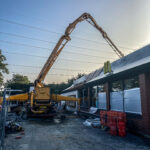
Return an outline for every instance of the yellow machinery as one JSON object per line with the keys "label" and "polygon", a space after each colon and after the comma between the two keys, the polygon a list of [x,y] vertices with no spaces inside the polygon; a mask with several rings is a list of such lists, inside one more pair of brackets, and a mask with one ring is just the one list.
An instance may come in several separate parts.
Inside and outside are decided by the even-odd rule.
{"label": "yellow machinery", "polygon": [[58,102],[63,100],[64,101],[75,101],[79,103],[81,101],[80,100],[76,98],[63,96],[54,94],[51,94],[50,89],[51,88],[45,87],[44,88],[43,82],[49,70],[50,70],[58,56],[69,40],[71,40],[70,35],[71,33],[75,28],[78,23],[83,21],[85,20],[95,27],[102,35],[103,37],[111,47],[114,51],[119,57],[123,57],[124,56],[123,54],[116,46],[111,40],[108,36],[106,32],[99,26],[91,15],[87,13],[84,13],[66,28],[65,33],[65,34],[61,36],[59,40],[53,50],[42,69],[34,83],[34,89],[32,92],[18,95],[10,96],[9,99],[11,101],[15,100],[24,101],[28,101],[29,105],[28,106],[28,111],[29,111],[33,114],[48,114],[51,109],[52,104],[54,101]]}

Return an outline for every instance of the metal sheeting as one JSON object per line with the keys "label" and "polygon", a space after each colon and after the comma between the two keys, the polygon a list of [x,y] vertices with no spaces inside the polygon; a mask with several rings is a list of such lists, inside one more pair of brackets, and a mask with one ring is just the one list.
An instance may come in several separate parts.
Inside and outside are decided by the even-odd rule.
{"label": "metal sheeting", "polygon": [[111,92],[110,95],[110,100],[111,110],[119,111],[123,111],[123,91],[118,91],[120,92]]}
{"label": "metal sheeting", "polygon": [[[126,71],[133,68],[141,66],[141,65],[150,63],[150,44],[146,46],[130,54],[129,54],[126,56],[111,63],[112,74],[116,74],[121,72]],[[86,82],[88,83],[96,81],[107,77],[107,75],[105,75],[103,70],[101,69],[102,71],[99,76],[98,76],[87,81]]]}
{"label": "metal sheeting", "polygon": [[73,81],[73,84],[76,85],[82,83],[87,79],[85,78],[87,77],[83,76],[82,77],[78,79]]}
{"label": "metal sheeting", "polygon": [[86,82],[92,79],[95,72],[95,71],[87,75]]}
{"label": "metal sheeting", "polygon": [[97,106],[98,109],[102,109],[106,110],[106,92],[100,92],[102,93],[98,93]]}
{"label": "metal sheeting", "polygon": [[98,76],[99,74],[99,70],[96,70],[94,73],[92,78],[94,78]]}
{"label": "metal sheeting", "polygon": [[132,88],[134,89],[126,90],[124,92],[124,100],[125,112],[140,114],[142,114],[141,109],[141,99],[140,92],[140,88]]}

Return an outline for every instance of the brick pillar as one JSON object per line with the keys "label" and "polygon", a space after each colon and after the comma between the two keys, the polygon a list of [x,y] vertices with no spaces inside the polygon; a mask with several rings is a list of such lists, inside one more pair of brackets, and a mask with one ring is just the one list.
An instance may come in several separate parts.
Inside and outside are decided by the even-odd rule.
{"label": "brick pillar", "polygon": [[106,102],[107,110],[110,110],[110,87],[109,83],[107,83],[105,84],[106,94]]}
{"label": "brick pillar", "polygon": [[141,102],[142,118],[142,131],[143,129],[146,134],[150,134],[150,74],[143,74],[145,73],[141,74],[140,73],[139,78],[140,89],[141,97]]}

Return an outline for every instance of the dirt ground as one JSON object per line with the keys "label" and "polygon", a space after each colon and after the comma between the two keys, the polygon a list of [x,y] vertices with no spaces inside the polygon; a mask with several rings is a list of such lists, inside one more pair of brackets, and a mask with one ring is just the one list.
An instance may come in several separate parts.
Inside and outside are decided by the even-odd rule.
{"label": "dirt ground", "polygon": [[[66,117],[66,118],[62,123],[58,124],[56,124],[48,120],[43,120],[39,119],[29,120],[22,122],[21,123],[25,131],[25,135],[21,135],[21,133],[11,134],[7,135],[5,142],[6,146],[6,150],[150,150],[150,140],[139,137],[128,133],[126,137],[113,136],[109,135],[109,133],[98,128],[86,127],[83,124],[84,119],[77,118],[72,115],[70,115]],[[23,138],[19,139],[15,139],[16,136],[20,136]]]}

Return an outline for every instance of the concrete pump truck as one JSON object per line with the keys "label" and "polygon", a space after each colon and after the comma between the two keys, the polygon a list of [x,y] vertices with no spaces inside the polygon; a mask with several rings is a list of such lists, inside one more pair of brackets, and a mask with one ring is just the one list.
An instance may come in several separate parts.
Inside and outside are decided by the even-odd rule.
{"label": "concrete pump truck", "polygon": [[[71,40],[70,35],[75,28],[78,23],[83,21],[85,20],[86,21],[96,28],[102,35],[102,36],[107,42],[113,50],[120,58],[124,56],[123,54],[112,41],[108,36],[106,32],[98,25],[93,17],[88,13],[84,13],[79,17],[66,28],[64,35],[61,36],[53,50],[42,69],[39,74],[37,78],[34,83],[34,90],[28,93],[21,94],[12,96],[11,96],[6,100],[15,101],[23,101],[27,103],[27,113],[31,115],[40,116],[51,115],[52,113],[53,108],[52,104],[53,102],[66,101],[73,101],[78,102],[78,105],[80,105],[80,99],[69,97],[64,96],[51,93],[49,87],[44,87],[43,82],[47,74],[53,65],[59,55],[67,43]],[[2,103],[2,98],[1,101]]]}

